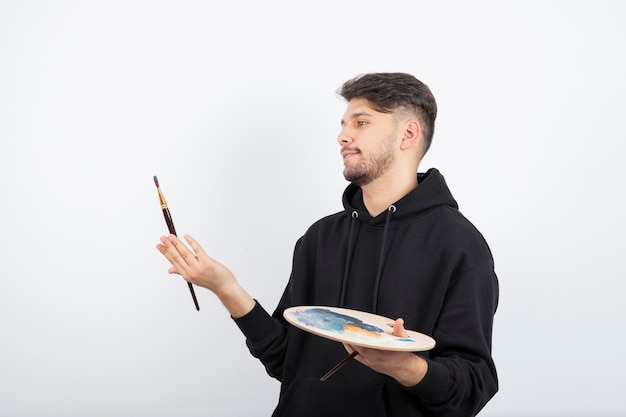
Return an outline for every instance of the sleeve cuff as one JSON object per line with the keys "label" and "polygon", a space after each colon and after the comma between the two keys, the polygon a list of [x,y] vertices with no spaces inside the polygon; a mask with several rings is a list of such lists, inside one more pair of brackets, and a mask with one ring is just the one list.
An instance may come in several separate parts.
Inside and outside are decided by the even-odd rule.
{"label": "sleeve cuff", "polygon": [[428,363],[428,370],[422,381],[418,384],[412,387],[406,389],[422,398],[426,398],[430,401],[443,395],[450,383],[451,378],[448,369],[444,364],[428,359],[426,359]]}
{"label": "sleeve cuff", "polygon": [[245,315],[239,318],[233,319],[246,338],[251,341],[260,341],[264,339],[273,332],[275,325],[273,318],[269,314],[259,303],[256,299],[255,301],[255,305],[251,311]]}

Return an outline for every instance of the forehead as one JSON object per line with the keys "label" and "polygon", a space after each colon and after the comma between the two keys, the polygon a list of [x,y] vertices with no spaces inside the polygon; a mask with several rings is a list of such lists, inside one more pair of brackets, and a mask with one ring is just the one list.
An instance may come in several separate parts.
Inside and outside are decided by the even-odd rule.
{"label": "forehead", "polygon": [[342,123],[346,122],[351,119],[362,117],[380,117],[391,116],[391,114],[379,112],[373,108],[366,99],[362,98],[354,98],[349,101],[345,112],[342,118]]}

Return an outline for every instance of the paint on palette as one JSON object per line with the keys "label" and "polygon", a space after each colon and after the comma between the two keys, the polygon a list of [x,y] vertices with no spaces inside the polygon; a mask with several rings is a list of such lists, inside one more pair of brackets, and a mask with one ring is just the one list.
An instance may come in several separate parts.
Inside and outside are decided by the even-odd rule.
{"label": "paint on palette", "polygon": [[401,338],[391,335],[385,334],[383,329],[373,325],[368,324],[357,318],[322,308],[311,308],[304,310],[295,310],[292,314],[299,322],[307,326],[321,330],[342,333],[346,333],[358,338],[371,339],[378,339],[376,340],[387,339],[390,343],[397,342],[414,342],[414,340],[409,338]]}

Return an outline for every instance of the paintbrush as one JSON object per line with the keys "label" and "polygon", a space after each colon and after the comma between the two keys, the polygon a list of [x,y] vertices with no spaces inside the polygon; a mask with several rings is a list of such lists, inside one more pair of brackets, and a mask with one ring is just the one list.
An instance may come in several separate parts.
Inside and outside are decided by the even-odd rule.
{"label": "paintbrush", "polygon": [[[157,188],[160,203],[164,217],[170,233],[176,236],[176,233],[172,218],[167,204],[160,187],[158,180],[156,176],[154,176],[154,182]],[[192,296],[197,311],[199,311],[199,305],[195,293],[193,286],[189,281],[188,286]]]}
{"label": "paintbrush", "polygon": [[353,352],[342,360],[323,376],[319,380],[323,382],[325,381],[336,372],[344,366],[351,360],[358,355],[358,351],[353,351]]}

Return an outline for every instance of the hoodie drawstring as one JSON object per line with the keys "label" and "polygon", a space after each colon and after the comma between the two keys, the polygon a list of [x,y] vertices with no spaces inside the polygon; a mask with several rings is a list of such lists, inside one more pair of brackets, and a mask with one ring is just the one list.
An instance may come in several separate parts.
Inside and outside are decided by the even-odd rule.
{"label": "hoodie drawstring", "polygon": [[355,209],[351,215],[352,219],[350,227],[348,242],[348,247],[342,282],[339,305],[341,307],[345,307],[345,301],[349,270],[354,249],[355,246],[353,242],[354,231],[358,221],[358,213]]}
{"label": "hoodie drawstring", "polygon": [[376,278],[374,286],[374,291],[372,309],[372,313],[377,313],[378,297],[381,281],[384,259],[386,243],[389,225],[392,213],[396,213],[396,207],[392,205],[388,207],[381,246],[379,258],[378,268]]}
{"label": "hoodie drawstring", "polygon": [[[348,242],[348,247],[342,282],[340,296],[339,307],[345,307],[345,300],[346,296],[349,272],[355,246],[356,238],[356,234],[355,232],[358,221],[358,211],[353,211],[351,215],[352,219],[350,227]],[[388,207],[385,222],[379,257],[377,272],[374,285],[374,290],[372,308],[372,312],[377,313],[378,298],[381,282],[389,225],[392,214],[396,212],[396,207],[392,205]]]}

